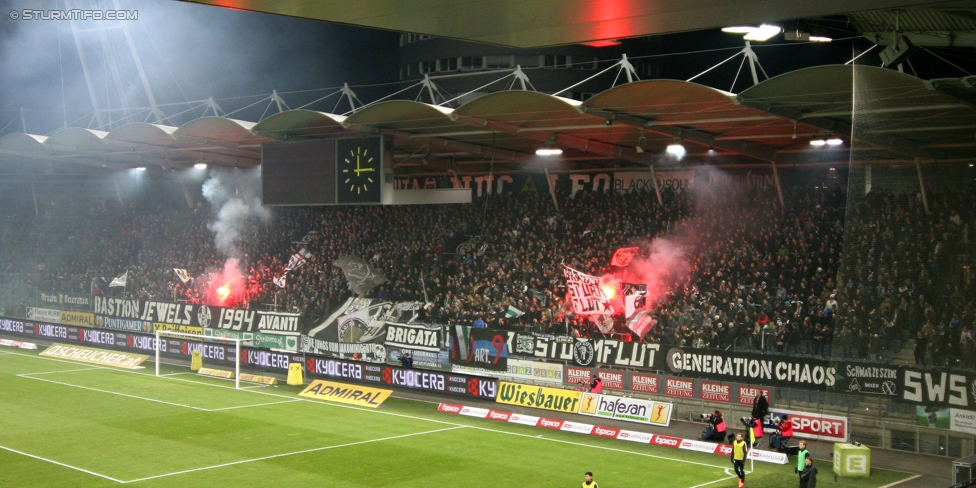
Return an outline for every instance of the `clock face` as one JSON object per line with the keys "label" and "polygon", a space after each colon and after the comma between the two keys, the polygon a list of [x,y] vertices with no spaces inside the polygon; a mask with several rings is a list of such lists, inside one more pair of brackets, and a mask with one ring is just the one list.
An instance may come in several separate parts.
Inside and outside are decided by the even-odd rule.
{"label": "clock face", "polygon": [[370,186],[379,184],[378,177],[378,170],[374,164],[375,156],[370,153],[369,148],[365,148],[358,146],[354,149],[350,149],[348,155],[344,156],[342,168],[341,184],[348,187],[348,192],[360,195],[364,193],[368,193]]}
{"label": "clock face", "polygon": [[336,186],[339,203],[380,203],[381,173],[381,147],[379,137],[368,139],[358,139],[340,140],[337,146],[338,158]]}

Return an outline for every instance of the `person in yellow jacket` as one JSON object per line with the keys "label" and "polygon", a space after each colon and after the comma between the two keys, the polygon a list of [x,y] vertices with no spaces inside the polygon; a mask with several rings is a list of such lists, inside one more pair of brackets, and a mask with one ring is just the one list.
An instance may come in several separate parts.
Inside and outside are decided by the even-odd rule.
{"label": "person in yellow jacket", "polygon": [[586,472],[584,476],[584,481],[582,484],[582,488],[599,488],[599,485],[593,480],[593,476],[592,472]]}
{"label": "person in yellow jacket", "polygon": [[747,451],[747,445],[741,433],[736,435],[736,439],[732,442],[732,449],[731,458],[734,468],[735,473],[739,478],[738,488],[742,488],[745,486],[745,478],[744,463]]}

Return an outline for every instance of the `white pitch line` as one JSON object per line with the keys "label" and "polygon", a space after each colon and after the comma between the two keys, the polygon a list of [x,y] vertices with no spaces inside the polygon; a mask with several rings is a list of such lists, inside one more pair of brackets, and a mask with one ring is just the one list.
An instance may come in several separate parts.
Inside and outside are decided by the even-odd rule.
{"label": "white pitch line", "polygon": [[63,463],[24,452],[0,445],[0,449],[1,449],[24,456],[28,457],[53,464],[81,472],[98,477],[121,484],[127,483],[126,482],[98,473],[88,470]]}
{"label": "white pitch line", "polygon": [[273,405],[291,403],[297,402],[298,400],[295,399],[291,400],[287,400],[276,402],[272,402],[257,404],[236,406],[230,407],[218,408],[207,410],[213,412],[245,408]]}
{"label": "white pitch line", "polygon": [[201,411],[209,411],[208,409],[181,404],[127,394],[78,385],[50,380],[40,378],[36,378],[19,374],[18,377],[61,385],[104,393],[112,394],[130,398],[153,402]]}
{"label": "white pitch line", "polygon": [[[691,488],[698,488],[710,485],[738,477],[736,474],[731,476],[723,477],[723,478],[690,487]],[[728,474],[729,469],[727,467],[725,470],[726,474]]]}
{"label": "white pitch line", "polygon": [[425,435],[464,428],[464,426],[452,427],[421,432],[388,437],[355,442],[338,445],[315,448],[287,453],[272,455],[256,458],[197,468],[131,480],[123,481],[124,484],[139,482],[190,473],[243,464],[290,456],[360,445],[399,439],[410,437]]}
{"label": "white pitch line", "polygon": [[66,373],[70,372],[87,371],[97,370],[102,368],[98,368],[88,367],[90,368],[85,368],[66,370],[52,371],[32,373],[23,373],[17,376],[30,376],[47,374]]}
{"label": "white pitch line", "polygon": [[914,480],[923,476],[922,474],[917,474],[915,475],[889,484],[879,487],[880,488],[890,488],[901,484],[909,481]]}

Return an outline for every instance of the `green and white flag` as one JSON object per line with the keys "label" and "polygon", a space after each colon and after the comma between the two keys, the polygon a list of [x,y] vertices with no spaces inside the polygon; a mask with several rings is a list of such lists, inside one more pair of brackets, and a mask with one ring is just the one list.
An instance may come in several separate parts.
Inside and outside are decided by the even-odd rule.
{"label": "green and white flag", "polygon": [[523,311],[519,310],[514,307],[510,305],[507,310],[506,313],[506,317],[509,318],[516,318],[525,314],[524,313]]}

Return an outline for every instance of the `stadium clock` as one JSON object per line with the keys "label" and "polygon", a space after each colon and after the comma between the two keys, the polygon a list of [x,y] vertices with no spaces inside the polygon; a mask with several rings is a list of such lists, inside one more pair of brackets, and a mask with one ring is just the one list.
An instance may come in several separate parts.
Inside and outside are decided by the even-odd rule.
{"label": "stadium clock", "polygon": [[338,139],[336,148],[337,154],[336,177],[337,202],[341,204],[346,203],[381,203],[382,141],[381,137]]}

